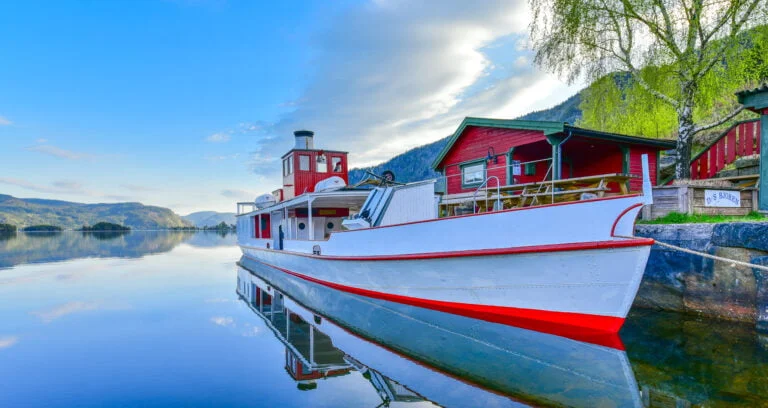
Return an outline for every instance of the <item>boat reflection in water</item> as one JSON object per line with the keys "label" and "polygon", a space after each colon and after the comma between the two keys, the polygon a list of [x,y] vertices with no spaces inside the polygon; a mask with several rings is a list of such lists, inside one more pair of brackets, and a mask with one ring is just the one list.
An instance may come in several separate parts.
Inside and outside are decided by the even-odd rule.
{"label": "boat reflection in water", "polygon": [[348,374],[353,370],[360,371],[376,389],[385,404],[395,401],[430,401],[443,406],[518,406],[525,404],[584,407],[605,406],[642,406],[638,389],[626,354],[617,339],[615,347],[587,343],[543,333],[345,293],[290,276],[280,271],[243,257],[239,263],[237,293],[286,346],[286,369],[302,389],[316,388],[318,379],[327,379]]}

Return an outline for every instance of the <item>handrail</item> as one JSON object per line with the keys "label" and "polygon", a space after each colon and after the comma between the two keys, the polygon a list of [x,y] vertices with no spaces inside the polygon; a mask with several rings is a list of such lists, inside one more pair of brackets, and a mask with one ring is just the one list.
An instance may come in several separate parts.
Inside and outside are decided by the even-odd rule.
{"label": "handrail", "polygon": [[717,137],[708,145],[704,147],[701,151],[691,158],[690,163],[692,163],[699,158],[710,149],[714,146],[722,139],[728,135],[730,131],[737,127],[747,123],[754,122],[759,122],[759,119],[750,119],[748,120],[744,120],[736,122],[731,126],[724,131]]}
{"label": "handrail", "polygon": [[[497,196],[496,198],[498,206],[501,207],[500,200],[500,179],[496,176],[491,176],[486,178],[484,182],[476,189],[473,195],[473,213],[476,213],[476,196],[479,190],[488,183],[491,179],[495,179],[497,183]],[[488,197],[486,192],[486,211],[488,207]]]}

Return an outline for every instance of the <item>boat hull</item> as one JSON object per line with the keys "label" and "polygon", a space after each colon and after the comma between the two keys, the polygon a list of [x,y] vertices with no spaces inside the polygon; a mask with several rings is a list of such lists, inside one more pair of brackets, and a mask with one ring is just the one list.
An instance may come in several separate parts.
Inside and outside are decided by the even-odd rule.
{"label": "boat hull", "polygon": [[447,257],[431,257],[427,259],[359,260],[335,259],[245,246],[241,246],[245,256],[298,278],[350,293],[526,328],[583,340],[592,335],[617,332],[622,325],[638,289],[650,250],[650,243],[644,240],[618,241],[617,246],[607,244],[588,249],[564,249],[548,251],[510,251],[506,254]]}

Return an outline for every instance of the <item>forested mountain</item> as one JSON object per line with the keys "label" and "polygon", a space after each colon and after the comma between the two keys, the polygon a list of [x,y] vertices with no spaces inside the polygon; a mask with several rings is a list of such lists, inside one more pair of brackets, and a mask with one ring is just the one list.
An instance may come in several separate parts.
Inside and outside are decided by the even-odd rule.
{"label": "forested mountain", "polygon": [[93,225],[99,222],[108,222],[127,226],[133,229],[160,229],[184,227],[188,227],[192,225],[169,209],[155,206],[147,206],[140,203],[88,204],[54,200],[27,198],[18,198],[8,195],[0,195],[0,222],[20,227],[45,224],[58,226],[68,230]]}
{"label": "forested mountain", "polygon": [[213,227],[219,225],[222,221],[228,225],[236,224],[235,213],[223,213],[212,211],[201,211],[182,216],[182,218],[200,228],[207,227]]}
{"label": "forested mountain", "polygon": [[[411,149],[387,161],[372,167],[350,169],[349,174],[350,184],[354,184],[366,177],[366,170],[380,175],[384,170],[389,170],[395,173],[397,182],[413,182],[437,177],[439,175],[431,169],[432,162],[446,144],[450,136],[446,137],[437,141]],[[517,118],[523,120],[560,121],[575,124],[581,117],[581,111],[579,107],[583,90],[559,104],[549,109],[532,112]]]}

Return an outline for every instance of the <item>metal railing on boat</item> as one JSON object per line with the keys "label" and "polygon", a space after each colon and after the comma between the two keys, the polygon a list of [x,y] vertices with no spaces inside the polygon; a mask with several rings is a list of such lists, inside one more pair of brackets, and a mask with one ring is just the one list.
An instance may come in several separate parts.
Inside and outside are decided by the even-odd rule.
{"label": "metal railing on boat", "polygon": [[[496,189],[497,189],[496,202],[497,202],[494,208],[498,209],[502,209],[500,198],[501,200],[500,185],[500,179],[496,176],[491,176],[486,178],[483,182],[475,191],[473,195],[473,213],[477,213],[476,197],[478,192],[485,186],[486,186],[491,179],[495,179],[497,184]],[[488,208],[488,195],[486,191],[485,207]]]}

